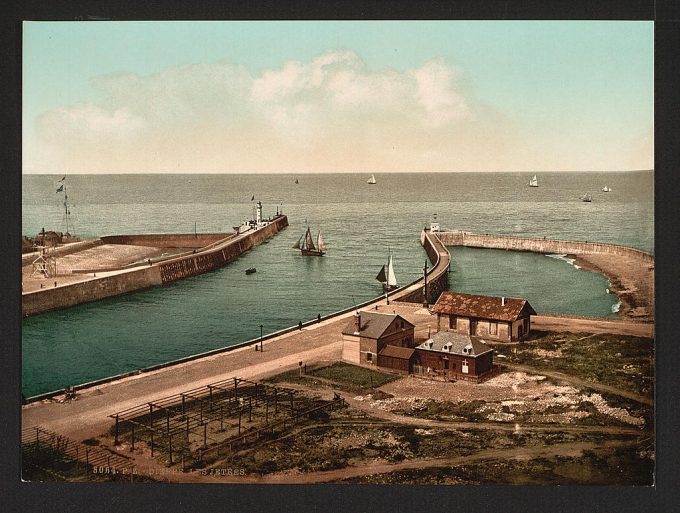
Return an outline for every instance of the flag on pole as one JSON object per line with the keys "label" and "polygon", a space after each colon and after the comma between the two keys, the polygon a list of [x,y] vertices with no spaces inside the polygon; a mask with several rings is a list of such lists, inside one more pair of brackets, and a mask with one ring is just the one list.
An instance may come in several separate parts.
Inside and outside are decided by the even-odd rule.
{"label": "flag on pole", "polygon": [[64,184],[60,185],[58,189],[57,188],[56,193],[62,192],[64,188]]}
{"label": "flag on pole", "polygon": [[251,198],[251,201],[254,201],[254,194]]}

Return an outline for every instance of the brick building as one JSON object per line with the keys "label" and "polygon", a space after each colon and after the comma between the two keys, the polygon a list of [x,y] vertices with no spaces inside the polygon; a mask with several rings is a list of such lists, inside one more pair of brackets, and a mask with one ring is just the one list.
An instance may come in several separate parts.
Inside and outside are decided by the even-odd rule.
{"label": "brick building", "polygon": [[413,373],[449,379],[469,379],[475,381],[490,375],[494,371],[493,358],[494,351],[480,338],[451,331],[440,331],[425,342],[416,347],[412,359],[412,369]]}
{"label": "brick building", "polygon": [[[398,314],[389,314],[361,311],[357,311],[352,319],[342,331],[343,343],[343,360],[357,364],[378,365],[378,354],[387,346],[394,346],[398,348],[413,348],[415,344],[414,332],[415,326]],[[384,354],[384,362],[396,365],[395,369],[400,370],[403,365],[403,359],[395,352],[391,350]],[[408,371],[408,357],[405,370]]]}

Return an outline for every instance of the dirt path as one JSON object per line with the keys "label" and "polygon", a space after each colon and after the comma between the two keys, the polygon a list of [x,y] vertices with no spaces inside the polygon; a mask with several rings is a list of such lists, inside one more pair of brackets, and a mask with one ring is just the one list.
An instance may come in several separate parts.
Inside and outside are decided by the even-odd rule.
{"label": "dirt path", "polygon": [[598,383],[594,383],[574,376],[554,371],[547,371],[543,369],[529,366],[503,362],[503,366],[513,370],[521,371],[531,374],[538,374],[547,376],[562,381],[574,384],[580,387],[587,388],[619,396],[647,405],[654,406],[654,399],[631,392],[622,390],[611,386]]}
{"label": "dirt path", "polygon": [[531,317],[531,329],[536,330],[555,332],[587,333],[606,334],[604,333],[636,336],[650,338],[654,338],[654,324],[628,320],[617,320],[593,319],[542,314]]}
{"label": "dirt path", "polygon": [[578,457],[582,455],[584,451],[636,445],[638,440],[615,440],[604,442],[576,442],[546,446],[522,447],[507,449],[487,449],[471,455],[452,458],[423,458],[394,463],[379,461],[332,470],[306,473],[279,473],[260,476],[204,476],[197,472],[175,475],[170,479],[174,482],[227,483],[295,484],[307,484],[339,481],[350,478],[395,472],[404,470],[449,467],[454,467],[490,459],[517,459],[524,460],[545,457],[565,456]]}

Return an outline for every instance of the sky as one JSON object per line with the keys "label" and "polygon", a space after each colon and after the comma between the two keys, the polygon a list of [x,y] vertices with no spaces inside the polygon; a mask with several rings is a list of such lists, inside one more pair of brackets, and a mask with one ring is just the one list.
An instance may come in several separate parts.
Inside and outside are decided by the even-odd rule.
{"label": "sky", "polygon": [[654,32],[652,22],[542,22],[387,21],[194,22],[25,22],[23,38],[22,137],[23,173],[319,173],[326,172],[617,171],[653,169]]}

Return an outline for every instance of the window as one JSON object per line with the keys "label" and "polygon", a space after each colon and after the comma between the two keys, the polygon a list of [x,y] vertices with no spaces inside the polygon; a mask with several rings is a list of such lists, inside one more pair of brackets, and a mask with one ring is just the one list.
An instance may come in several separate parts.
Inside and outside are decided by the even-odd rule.
{"label": "window", "polygon": [[451,329],[455,329],[456,327],[456,317],[454,316],[449,316],[449,328]]}
{"label": "window", "polygon": [[443,368],[446,370],[450,369],[449,368],[449,359],[445,357],[443,360]]}
{"label": "window", "polygon": [[489,322],[489,334],[492,335],[497,335],[498,333],[498,323],[496,322]]}
{"label": "window", "polygon": [[372,362],[373,360],[372,356],[373,357],[372,353],[368,352],[366,354],[366,358],[367,362]]}

